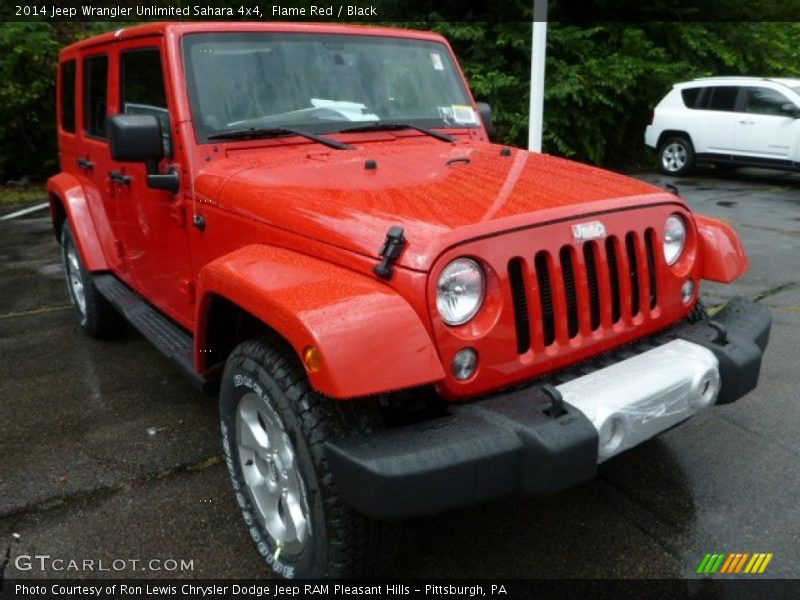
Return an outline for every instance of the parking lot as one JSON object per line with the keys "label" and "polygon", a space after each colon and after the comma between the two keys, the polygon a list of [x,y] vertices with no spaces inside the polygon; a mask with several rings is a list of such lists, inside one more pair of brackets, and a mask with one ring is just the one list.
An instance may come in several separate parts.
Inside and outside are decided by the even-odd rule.
{"label": "parking lot", "polygon": [[[516,498],[406,523],[393,577],[690,577],[706,552],[774,552],[767,576],[800,578],[800,479],[797,466],[800,455],[800,352],[800,176],[746,169],[721,176],[708,169],[691,178],[673,180],[652,173],[640,176],[655,183],[675,183],[694,210],[727,220],[741,234],[753,264],[749,273],[733,286],[703,284],[706,304],[713,306],[738,293],[758,300],[773,309],[774,325],[758,389],[735,404],[708,410],[684,425],[601,466],[595,481],[549,499]],[[0,562],[6,578],[42,576],[41,570],[17,570],[14,558],[22,554],[44,554],[65,559],[192,560],[192,570],[144,572],[130,567],[98,575],[221,577],[263,577],[267,571],[240,518],[221,457],[215,401],[198,394],[174,367],[132,329],[112,342],[95,342],[80,331],[68,303],[57,245],[45,210],[0,224],[0,390]],[[56,573],[60,576],[89,576],[93,573]]]}

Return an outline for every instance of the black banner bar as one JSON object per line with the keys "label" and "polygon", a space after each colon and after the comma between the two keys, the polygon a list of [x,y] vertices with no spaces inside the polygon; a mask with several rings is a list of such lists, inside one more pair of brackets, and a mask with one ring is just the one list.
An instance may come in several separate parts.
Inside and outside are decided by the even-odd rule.
{"label": "black banner bar", "polygon": [[[85,0],[10,0],[0,4],[0,21],[113,21],[123,23],[172,20],[330,21],[364,23],[403,22],[498,22],[531,21],[533,17],[533,1],[467,2],[461,0]],[[800,0],[726,0],[672,0],[668,2],[632,0],[596,0],[590,3],[549,0],[548,13],[549,20],[566,23],[672,21],[718,22],[727,21],[796,21],[800,15]]]}
{"label": "black banner bar", "polygon": [[635,598],[660,599],[749,599],[792,600],[800,597],[800,580],[780,580],[742,577],[728,578],[632,580],[427,580],[304,581],[204,580],[143,580],[121,579],[98,580],[62,579],[38,580],[0,580],[0,600],[67,599],[150,598],[221,600],[225,599],[260,600],[264,598],[306,600],[377,597],[392,600],[445,600],[477,598],[494,598],[500,600],[545,599],[549,598],[591,600]]}

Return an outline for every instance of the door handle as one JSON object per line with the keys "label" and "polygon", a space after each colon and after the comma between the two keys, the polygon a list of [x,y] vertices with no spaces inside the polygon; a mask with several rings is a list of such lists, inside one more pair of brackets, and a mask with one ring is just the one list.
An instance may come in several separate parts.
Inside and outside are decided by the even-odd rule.
{"label": "door handle", "polygon": [[130,185],[132,180],[130,176],[122,173],[119,171],[113,170],[109,172],[109,178],[112,182],[117,183],[124,185]]}
{"label": "door handle", "polygon": [[754,121],[739,120],[740,124],[747,125],[753,125],[754,123]]}
{"label": "door handle", "polygon": [[87,158],[78,158],[76,162],[77,162],[78,167],[84,170],[90,170],[94,168],[94,163]]}

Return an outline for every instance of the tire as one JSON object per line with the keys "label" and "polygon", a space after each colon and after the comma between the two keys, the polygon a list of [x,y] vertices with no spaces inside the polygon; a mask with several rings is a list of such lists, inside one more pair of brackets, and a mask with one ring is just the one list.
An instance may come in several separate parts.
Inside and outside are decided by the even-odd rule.
{"label": "tire", "polygon": [[695,169],[696,158],[694,148],[689,138],[685,136],[676,135],[670,136],[663,140],[658,149],[658,154],[661,171],[665,174],[669,175],[680,176],[688,174]]}
{"label": "tire", "polygon": [[382,426],[376,410],[349,402],[339,402],[320,395],[311,388],[302,365],[291,348],[280,338],[272,336],[243,342],[231,354],[226,364],[220,390],[220,416],[224,454],[235,494],[252,539],[274,574],[286,578],[340,578],[375,575],[391,556],[398,526],[371,520],[347,507],[337,494],[324,449],[325,441]]}
{"label": "tire", "polygon": [[74,308],[81,327],[91,336],[97,338],[108,338],[119,332],[123,323],[122,318],[114,308],[98,291],[89,272],[85,268],[76,244],[69,222],[65,222],[62,229],[61,238],[62,258],[69,296]]}

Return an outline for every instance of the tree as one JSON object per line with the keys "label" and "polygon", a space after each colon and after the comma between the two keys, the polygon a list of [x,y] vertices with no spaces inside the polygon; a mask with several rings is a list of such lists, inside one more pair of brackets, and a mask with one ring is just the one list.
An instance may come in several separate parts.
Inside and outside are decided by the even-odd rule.
{"label": "tree", "polygon": [[[647,163],[642,137],[652,109],[675,82],[706,75],[747,75],[800,76],[795,54],[796,39],[800,39],[800,22],[646,22],[578,23],[579,14],[572,14],[553,0],[551,18],[564,20],[550,22],[546,74],[544,151],[612,167]],[[44,178],[56,169],[55,118],[55,82],[58,51],[72,41],[120,27],[121,23],[2,22],[0,30],[0,182],[26,174],[33,178]],[[477,99],[490,102],[494,110],[497,142],[522,146],[526,145],[529,93],[531,23],[503,18],[510,4],[498,3],[491,22],[448,22],[431,12],[431,21],[393,24],[439,31],[450,40]]]}

